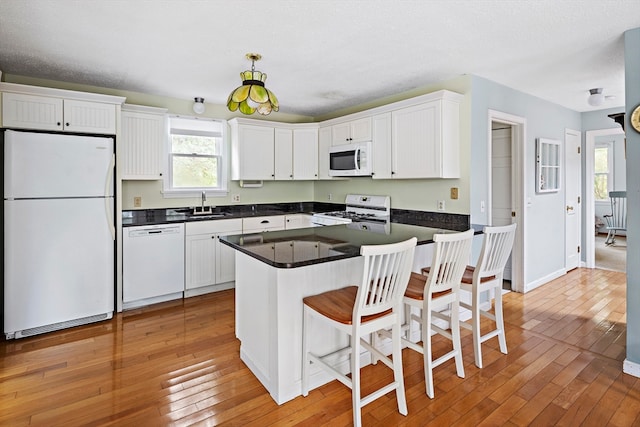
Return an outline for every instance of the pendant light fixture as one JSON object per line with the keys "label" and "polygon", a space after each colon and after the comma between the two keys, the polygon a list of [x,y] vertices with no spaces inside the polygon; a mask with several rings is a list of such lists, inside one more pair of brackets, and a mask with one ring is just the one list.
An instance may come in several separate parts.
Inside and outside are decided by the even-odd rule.
{"label": "pendant light fixture", "polygon": [[267,115],[274,111],[279,111],[279,104],[277,98],[270,90],[265,87],[265,82],[268,75],[259,71],[255,71],[255,61],[261,60],[261,55],[256,53],[247,53],[246,58],[252,62],[251,70],[247,70],[240,73],[243,85],[235,89],[230,94],[227,102],[227,106],[230,111],[234,111],[239,110],[242,114],[250,115],[257,111],[260,115]]}

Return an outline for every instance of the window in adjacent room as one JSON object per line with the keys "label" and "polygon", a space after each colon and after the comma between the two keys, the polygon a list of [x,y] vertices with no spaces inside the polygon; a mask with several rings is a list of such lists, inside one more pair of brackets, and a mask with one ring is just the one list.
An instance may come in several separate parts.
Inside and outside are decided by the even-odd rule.
{"label": "window in adjacent room", "polygon": [[227,189],[225,134],[226,123],[222,121],[179,117],[169,117],[168,157],[167,171],[164,184],[165,192],[177,196],[193,196],[204,191],[208,194],[215,195],[215,194],[226,195]]}
{"label": "window in adjacent room", "polygon": [[613,159],[613,147],[612,143],[600,143],[595,145],[594,156],[594,193],[595,201],[608,201],[608,194],[613,187],[612,163]]}

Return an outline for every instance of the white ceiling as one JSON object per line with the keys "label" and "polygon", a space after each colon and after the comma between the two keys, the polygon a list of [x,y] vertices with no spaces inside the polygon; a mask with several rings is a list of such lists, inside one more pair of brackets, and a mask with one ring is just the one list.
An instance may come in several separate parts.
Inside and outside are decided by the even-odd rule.
{"label": "white ceiling", "polygon": [[[316,117],[334,111],[471,73],[581,112],[624,105],[624,70],[623,31],[640,27],[640,0],[215,0],[203,1],[181,0],[0,0],[0,70],[7,73],[186,99],[203,96],[207,103],[225,104],[230,91],[241,84],[239,73],[251,67],[244,54],[257,51],[264,57],[255,68],[268,74],[266,86],[275,93],[281,103],[281,112]],[[597,109],[586,104],[589,88],[604,87],[604,95],[615,96]]]}

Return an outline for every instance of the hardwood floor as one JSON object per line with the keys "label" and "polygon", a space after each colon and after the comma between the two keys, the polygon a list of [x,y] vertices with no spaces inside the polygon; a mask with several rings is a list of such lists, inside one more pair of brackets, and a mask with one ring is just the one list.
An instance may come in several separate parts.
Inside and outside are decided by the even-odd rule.
{"label": "hardwood floor", "polygon": [[[0,343],[0,425],[87,426],[111,425],[124,426],[185,425],[274,426],[309,425],[348,426],[352,421],[350,390],[335,381],[278,407],[239,358],[239,344],[234,333],[234,294],[232,290],[122,313],[111,321],[30,338]],[[405,348],[403,358],[409,414],[406,418],[397,412],[394,394],[389,394],[363,408],[363,426],[514,426],[535,425],[640,426],[640,379],[621,373],[625,352],[625,274],[613,271],[578,269],[528,294],[507,293],[504,300],[509,355],[500,354],[496,338],[484,344],[484,369],[475,368],[470,333],[463,329],[463,347],[466,378],[457,378],[452,360],[435,369],[435,399],[426,397],[421,355]],[[380,365],[363,367],[363,393],[390,379],[391,371]],[[435,355],[445,353],[445,339],[434,338]]]}

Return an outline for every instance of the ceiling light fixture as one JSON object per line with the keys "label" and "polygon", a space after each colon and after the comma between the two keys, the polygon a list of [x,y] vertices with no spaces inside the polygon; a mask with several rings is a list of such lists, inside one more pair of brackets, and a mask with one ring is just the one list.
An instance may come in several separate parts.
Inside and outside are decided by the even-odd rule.
{"label": "ceiling light fixture", "polygon": [[242,114],[250,115],[257,111],[260,115],[267,115],[274,111],[279,111],[279,104],[276,97],[265,85],[267,74],[259,71],[255,71],[255,61],[261,60],[261,55],[256,53],[247,53],[246,58],[252,61],[251,69],[240,73],[243,85],[235,89],[230,94],[227,102],[227,106],[230,111],[234,111],[239,110]]}
{"label": "ceiling light fixture", "polygon": [[204,113],[205,109],[204,102],[204,98],[200,97],[195,97],[194,99],[193,110],[196,114],[200,114]]}
{"label": "ceiling light fixture", "polygon": [[589,90],[590,94],[588,98],[588,101],[589,105],[594,106],[599,106],[603,104],[605,98],[602,92],[603,92],[603,88],[595,88]]}

